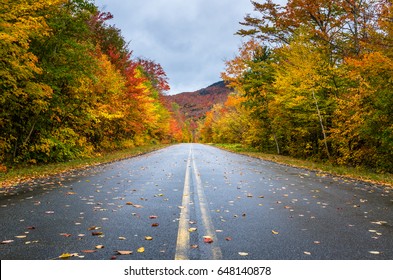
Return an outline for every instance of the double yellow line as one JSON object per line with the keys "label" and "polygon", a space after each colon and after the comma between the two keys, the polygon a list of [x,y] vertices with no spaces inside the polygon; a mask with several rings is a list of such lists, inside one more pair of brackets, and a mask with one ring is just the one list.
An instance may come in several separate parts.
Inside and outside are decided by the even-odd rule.
{"label": "double yellow line", "polygon": [[[200,239],[203,236],[209,236],[213,239],[213,243],[209,244],[208,250],[212,251],[208,254],[213,259],[222,259],[222,254],[214,228],[205,194],[203,189],[202,182],[194,157],[192,146],[191,145],[187,161],[184,186],[181,211],[180,216],[177,240],[175,259],[178,260],[185,260],[189,259],[190,245],[190,233],[189,229],[190,225],[190,214],[191,190],[191,171],[195,179],[195,185],[194,187],[196,195],[197,205],[199,207],[201,215],[200,219],[201,219],[202,228],[198,228],[198,231],[202,233]],[[199,243],[203,244],[202,239]]]}

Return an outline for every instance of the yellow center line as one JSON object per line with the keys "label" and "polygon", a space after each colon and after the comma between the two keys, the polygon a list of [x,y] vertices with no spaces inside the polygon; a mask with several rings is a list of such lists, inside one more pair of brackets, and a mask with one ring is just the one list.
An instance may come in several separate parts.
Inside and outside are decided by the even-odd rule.
{"label": "yellow center line", "polygon": [[187,161],[182,201],[176,247],[175,260],[189,260],[190,244],[190,234],[189,229],[190,213],[191,191],[191,170],[195,178],[194,185],[196,192],[196,201],[197,199],[202,222],[202,226],[200,229],[204,236],[209,236],[213,239],[213,243],[209,244],[206,251],[208,256],[215,260],[222,259],[222,253],[218,243],[218,241],[213,223],[210,214],[205,193],[203,189],[201,178],[194,158],[193,151],[191,145]]}
{"label": "yellow center line", "polygon": [[190,216],[189,210],[190,198],[190,173],[191,165],[192,145],[190,149],[187,162],[183,194],[182,202],[182,206],[180,216],[176,247],[175,260],[188,260],[188,255],[190,238],[188,229]]}

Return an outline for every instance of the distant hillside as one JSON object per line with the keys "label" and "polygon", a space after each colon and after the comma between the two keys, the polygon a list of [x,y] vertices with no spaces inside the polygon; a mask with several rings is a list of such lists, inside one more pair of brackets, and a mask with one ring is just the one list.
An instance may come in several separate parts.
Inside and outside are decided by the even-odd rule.
{"label": "distant hillside", "polygon": [[205,88],[192,92],[185,92],[170,96],[164,96],[168,104],[176,103],[180,106],[179,110],[187,119],[191,119],[195,120],[200,118],[204,116],[206,112],[212,108],[214,104],[223,103],[227,100],[228,94],[232,92],[231,89],[227,88],[224,82],[220,81],[209,86]]}

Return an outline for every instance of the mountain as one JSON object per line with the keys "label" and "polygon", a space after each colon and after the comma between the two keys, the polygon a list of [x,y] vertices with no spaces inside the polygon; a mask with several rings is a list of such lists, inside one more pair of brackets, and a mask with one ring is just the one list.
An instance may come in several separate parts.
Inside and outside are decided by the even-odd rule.
{"label": "mountain", "polygon": [[179,110],[187,119],[191,119],[196,120],[205,116],[206,112],[212,108],[214,104],[220,103],[224,103],[227,99],[228,95],[233,91],[226,87],[224,81],[220,81],[213,84],[205,88],[192,92],[185,92],[174,95],[164,97],[166,100],[167,104],[171,104],[175,103],[179,105]]}

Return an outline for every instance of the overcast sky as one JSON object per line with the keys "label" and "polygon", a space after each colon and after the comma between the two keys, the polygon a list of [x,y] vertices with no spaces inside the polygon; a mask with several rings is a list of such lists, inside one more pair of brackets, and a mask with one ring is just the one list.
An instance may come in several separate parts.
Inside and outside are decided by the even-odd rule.
{"label": "overcast sky", "polygon": [[171,88],[169,94],[198,90],[220,80],[220,74],[224,69],[224,61],[231,59],[236,55],[238,48],[241,44],[243,38],[233,34],[241,28],[239,21],[242,21],[245,15],[253,12],[253,7],[249,0],[95,0],[96,5],[103,11],[112,13],[115,18],[109,22],[120,29],[126,40],[130,42],[130,47],[135,57],[145,57],[161,64],[167,74]]}

